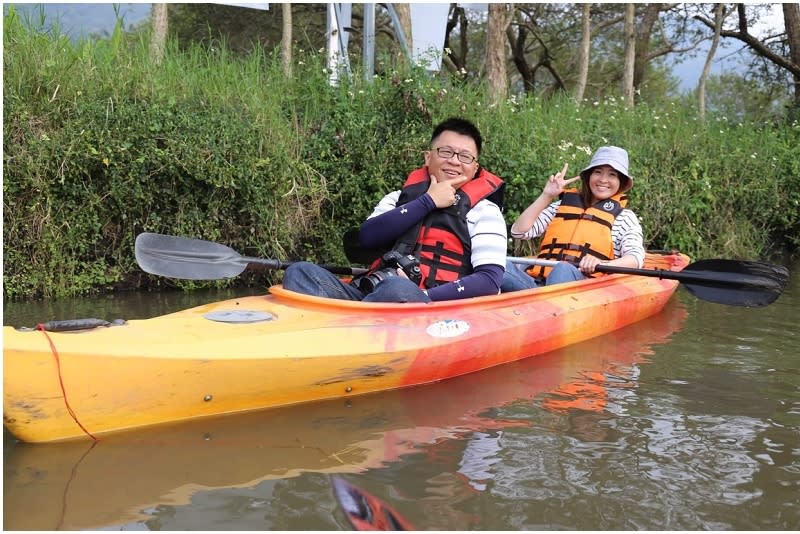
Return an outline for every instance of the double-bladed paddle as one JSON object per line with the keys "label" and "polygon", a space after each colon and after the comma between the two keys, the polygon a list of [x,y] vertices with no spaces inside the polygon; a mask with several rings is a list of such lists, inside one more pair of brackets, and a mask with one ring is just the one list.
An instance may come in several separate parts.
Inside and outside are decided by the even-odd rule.
{"label": "double-bladed paddle", "polygon": [[[697,297],[715,303],[748,307],[758,307],[765,306],[775,301],[783,292],[788,282],[789,272],[786,267],[762,262],[731,260],[727,259],[708,259],[692,263],[680,271],[629,268],[601,264],[596,267],[597,272],[612,274],[627,274],[654,277],[679,281],[691,293]],[[509,257],[508,260],[517,264],[551,267],[557,265],[557,261],[534,258]]]}
{"label": "double-bladed paddle", "polygon": [[[135,253],[136,261],[143,270],[151,274],[173,278],[195,280],[215,280],[237,276],[244,271],[249,264],[258,264],[270,269],[285,269],[294,262],[283,262],[273,259],[265,259],[243,256],[231,248],[224,245],[203,240],[152,233],[143,233],[138,235],[135,241]],[[365,273],[367,269],[330,266],[321,265],[327,270],[335,274],[356,276]]]}
{"label": "double-bladed paddle", "polygon": [[[765,306],[775,301],[783,292],[788,282],[789,273],[786,267],[760,262],[719,259],[696,261],[680,271],[641,269],[601,265],[596,268],[600,272],[614,274],[627,274],[677,280],[691,293],[697,297],[714,303],[750,307]],[[173,278],[196,280],[214,280],[236,276],[243,272],[249,264],[258,264],[270,269],[286,269],[292,262],[242,256],[231,248],[224,245],[198,239],[143,232],[136,237],[135,252],[137,263],[147,273]],[[356,276],[366,273],[367,269],[359,268],[321,265],[327,270],[335,274]],[[527,265],[553,266],[558,262],[533,258],[509,257],[510,262]]]}

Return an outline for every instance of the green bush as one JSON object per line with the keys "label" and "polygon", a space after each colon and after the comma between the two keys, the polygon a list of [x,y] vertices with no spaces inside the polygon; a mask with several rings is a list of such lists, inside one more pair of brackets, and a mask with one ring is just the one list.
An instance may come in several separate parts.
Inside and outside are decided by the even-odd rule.
{"label": "green bush", "polygon": [[4,260],[3,285],[5,298],[56,297],[116,289],[145,288],[168,284],[187,288],[238,283],[267,284],[277,281],[281,273],[258,271],[235,280],[210,283],[165,280],[142,273],[133,256],[134,237],[143,230],[219,241],[252,256],[346,264],[340,240],[347,229],[359,225],[385,193],[400,187],[407,173],[421,165],[433,124],[453,114],[471,118],[486,138],[480,164],[507,180],[506,214],[509,224],[538,195],[547,177],[567,163],[576,175],[600,144],[617,144],[629,150],[635,183],[630,204],[642,220],[650,248],[678,249],[695,257],[757,258],[800,245],[800,125],[735,123],[718,116],[701,123],[690,106],[676,102],[625,109],[617,98],[577,105],[565,96],[546,100],[513,98],[489,107],[484,89],[412,69],[364,81],[359,72],[331,87],[321,53],[297,53],[293,79],[283,77],[279,55],[257,51],[241,60],[228,53],[224,46],[180,50],[172,43],[161,66],[150,63],[146,36],[116,32],[110,40],[72,44],[61,36],[32,33],[17,20],[12,7],[4,22]]}

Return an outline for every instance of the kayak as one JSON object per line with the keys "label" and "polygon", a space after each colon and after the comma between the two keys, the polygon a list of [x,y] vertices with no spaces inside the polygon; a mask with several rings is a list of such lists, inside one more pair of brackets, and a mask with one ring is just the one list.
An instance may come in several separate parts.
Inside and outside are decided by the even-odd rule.
{"label": "kayak", "polygon": [[[15,437],[24,442],[47,442],[88,438],[155,425],[428,384],[559,349],[627,326],[659,312],[677,289],[678,280],[627,274],[612,274],[576,282],[464,300],[429,303],[368,303],[320,298],[291,292],[276,284],[267,294],[221,301],[157,317],[64,332],[35,329],[20,330],[4,326],[4,425]],[[690,263],[687,255],[647,253],[645,268],[679,272]]]}
{"label": "kayak", "polygon": [[[192,518],[180,510],[210,491],[229,488],[250,489],[315,472],[323,485],[325,476],[354,475],[396,464],[409,455],[429,454],[443,470],[442,459],[453,455],[436,452],[460,446],[469,459],[471,437],[497,435],[504,430],[536,426],[537,420],[522,416],[512,407],[521,405],[554,413],[600,414],[637,382],[637,375],[659,348],[684,328],[689,312],[673,299],[658,314],[618,331],[538,356],[440,382],[432,387],[405,388],[352,398],[299,404],[288,407],[199,419],[106,435],[98,442],[74,440],[46,445],[21,443],[7,444],[5,455],[3,526],[8,531],[119,530],[159,519],[154,509]],[[467,491],[486,475],[480,458],[462,467],[451,465],[447,469],[459,472],[458,482]],[[585,439],[596,440],[607,429],[600,420],[574,431],[591,433]],[[192,530],[190,523],[170,522],[161,529]],[[431,526],[456,530],[469,530],[470,523]]]}

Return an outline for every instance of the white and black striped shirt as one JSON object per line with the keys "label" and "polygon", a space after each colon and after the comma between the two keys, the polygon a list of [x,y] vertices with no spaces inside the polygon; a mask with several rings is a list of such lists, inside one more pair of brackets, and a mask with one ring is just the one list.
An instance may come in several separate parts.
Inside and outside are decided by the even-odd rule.
{"label": "white and black striped shirt", "polygon": [[[642,268],[644,261],[645,253],[642,227],[638,218],[634,212],[624,208],[614,221],[611,232],[615,258],[620,258],[627,255],[633,256],[637,261],[638,267]],[[527,240],[536,238],[544,234],[546,229],[554,218],[561,200],[552,203],[540,213],[530,230],[521,234],[511,232],[512,238]]]}

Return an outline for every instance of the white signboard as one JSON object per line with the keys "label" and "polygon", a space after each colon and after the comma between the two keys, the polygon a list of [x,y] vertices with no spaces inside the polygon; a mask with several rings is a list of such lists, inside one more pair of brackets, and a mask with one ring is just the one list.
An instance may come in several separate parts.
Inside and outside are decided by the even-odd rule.
{"label": "white signboard", "polygon": [[252,2],[254,3],[244,2],[215,2],[217,4],[255,9],[264,10],[269,10],[269,3],[258,3]]}
{"label": "white signboard", "polygon": [[412,43],[413,47],[412,54],[413,61],[419,65],[424,65],[428,71],[440,71],[444,42],[445,33],[450,3],[434,4],[411,3],[410,8],[412,31]]}

